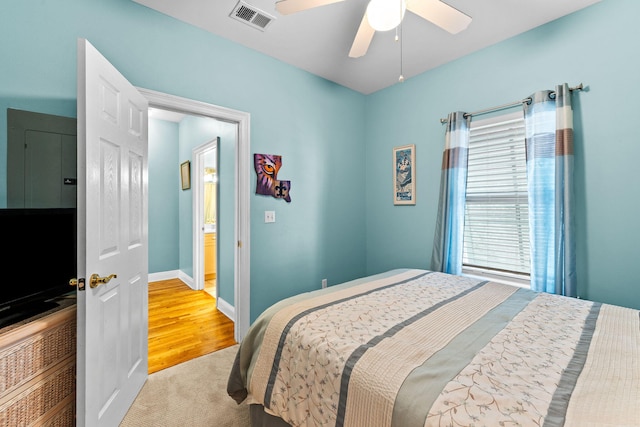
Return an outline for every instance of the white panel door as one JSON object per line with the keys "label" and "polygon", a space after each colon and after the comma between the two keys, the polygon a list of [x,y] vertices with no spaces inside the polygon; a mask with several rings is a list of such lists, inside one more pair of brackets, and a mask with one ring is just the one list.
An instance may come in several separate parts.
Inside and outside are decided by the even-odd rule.
{"label": "white panel door", "polygon": [[[78,277],[85,278],[85,290],[78,289],[77,426],[118,426],[148,377],[147,338],[148,334],[147,171],[147,101],[87,40],[79,39],[78,45]],[[92,288],[90,284],[92,275],[97,275],[106,282]]]}

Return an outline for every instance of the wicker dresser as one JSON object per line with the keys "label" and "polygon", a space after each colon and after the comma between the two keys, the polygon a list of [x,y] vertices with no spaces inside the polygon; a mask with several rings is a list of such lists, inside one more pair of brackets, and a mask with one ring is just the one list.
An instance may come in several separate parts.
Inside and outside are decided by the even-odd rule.
{"label": "wicker dresser", "polygon": [[56,426],[65,427],[75,425],[75,384],[76,362],[76,303],[67,303],[65,307],[49,312],[12,326],[0,329],[0,426]]}

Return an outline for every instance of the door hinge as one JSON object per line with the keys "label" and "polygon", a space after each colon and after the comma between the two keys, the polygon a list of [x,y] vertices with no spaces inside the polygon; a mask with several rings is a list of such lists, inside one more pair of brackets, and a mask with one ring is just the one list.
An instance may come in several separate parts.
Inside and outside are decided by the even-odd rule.
{"label": "door hinge", "polygon": [[237,243],[238,248],[242,248],[242,243],[239,239]]}

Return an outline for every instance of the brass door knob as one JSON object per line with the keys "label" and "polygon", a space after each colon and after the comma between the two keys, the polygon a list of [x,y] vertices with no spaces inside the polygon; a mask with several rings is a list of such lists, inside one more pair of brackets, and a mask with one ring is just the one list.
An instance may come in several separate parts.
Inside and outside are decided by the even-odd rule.
{"label": "brass door knob", "polygon": [[97,274],[92,274],[91,278],[90,279],[90,288],[94,288],[102,284],[106,284],[107,283],[112,279],[117,277],[117,275],[116,274],[112,274],[108,276],[104,277],[101,277]]}

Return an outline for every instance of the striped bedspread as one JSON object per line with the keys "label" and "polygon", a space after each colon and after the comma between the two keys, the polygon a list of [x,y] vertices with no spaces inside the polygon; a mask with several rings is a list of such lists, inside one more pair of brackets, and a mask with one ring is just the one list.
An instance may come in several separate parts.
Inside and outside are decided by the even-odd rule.
{"label": "striped bedspread", "polygon": [[254,324],[241,345],[229,382],[229,393],[236,401],[263,404],[265,410],[294,426],[422,427],[427,426],[640,426],[640,311],[543,293],[515,287],[423,270],[395,270],[288,299],[267,310]]}

